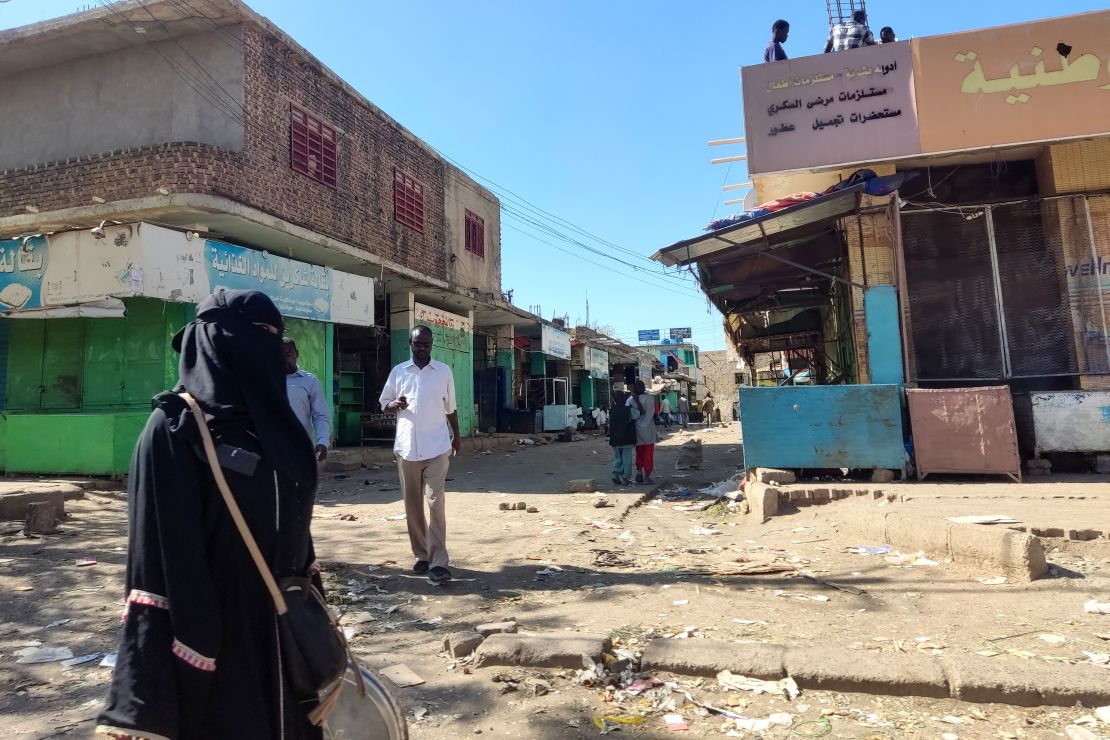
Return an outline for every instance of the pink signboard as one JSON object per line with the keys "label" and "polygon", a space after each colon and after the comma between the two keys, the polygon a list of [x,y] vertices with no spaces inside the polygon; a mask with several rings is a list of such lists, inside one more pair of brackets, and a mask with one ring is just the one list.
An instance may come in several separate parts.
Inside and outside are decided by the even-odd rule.
{"label": "pink signboard", "polygon": [[878,160],[920,153],[920,143],[914,99],[911,43],[899,42],[742,68],[743,97],[749,174],[757,174],[818,167],[827,165]]}

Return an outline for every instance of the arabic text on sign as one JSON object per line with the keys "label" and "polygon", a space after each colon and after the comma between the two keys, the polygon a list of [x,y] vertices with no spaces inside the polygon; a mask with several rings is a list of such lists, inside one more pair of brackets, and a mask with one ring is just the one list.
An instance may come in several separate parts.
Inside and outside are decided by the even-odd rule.
{"label": "arabic text on sign", "polygon": [[[1082,55],[1070,63],[1067,57],[1060,55],[1060,70],[1047,71],[1045,60],[1036,62],[1032,74],[1022,74],[1018,62],[1012,65],[1007,76],[995,79],[987,79],[976,51],[955,54],[956,62],[973,61],[973,68],[962,81],[961,91],[966,94],[984,93],[988,94],[1048,87],[1094,81],[1098,79],[1102,64],[1101,59],[1094,54],[1088,53]],[[1018,102],[1025,103],[1031,98],[1023,93],[1018,96],[1008,96],[1006,101],[1012,104]],[[1044,53],[1040,47],[1033,47],[1030,52],[1031,56],[1039,57]],[[1110,89],[1110,85],[1105,85],[1100,89]]]}

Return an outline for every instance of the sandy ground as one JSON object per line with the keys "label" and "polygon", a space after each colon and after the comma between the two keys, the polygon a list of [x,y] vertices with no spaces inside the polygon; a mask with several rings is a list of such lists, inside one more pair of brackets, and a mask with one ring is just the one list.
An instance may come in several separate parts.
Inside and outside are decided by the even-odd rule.
{"label": "sandy ground", "polygon": [[[548,738],[596,736],[595,714],[642,713],[647,722],[623,728],[623,736],[658,737],[673,735],[649,700],[614,702],[611,693],[573,683],[574,671],[478,668],[449,661],[440,649],[449,632],[512,616],[530,633],[595,632],[633,650],[652,637],[754,641],[837,647],[847,659],[869,652],[921,652],[951,656],[996,653],[1003,658],[1085,662],[1084,651],[1110,653],[1110,618],[1083,613],[1086,599],[1110,600],[1110,540],[1087,542],[1048,541],[1057,576],[1032,583],[981,584],[978,579],[998,575],[940,561],[933,565],[896,565],[884,555],[855,555],[848,548],[874,544],[841,538],[834,521],[851,513],[849,502],[811,508],[761,524],[720,504],[704,512],[675,511],[699,499],[698,489],[732,475],[740,458],[737,426],[695,432],[705,443],[702,470],[675,473],[676,448],[691,435],[674,434],[658,447],[656,479],[665,481],[657,495],[643,502],[644,489],[609,485],[609,448],[602,439],[463,455],[453,461],[448,484],[449,541],[456,580],[439,588],[413,576],[395,471],[388,465],[322,479],[314,530],[318,551],[326,566],[329,597],[344,613],[357,654],[373,669],[404,662],[426,682],[398,691],[414,738],[455,738],[465,735]],[[74,655],[115,650],[125,554],[126,502],[105,492],[73,503],[62,535],[31,540],[9,531],[0,540],[0,728],[8,735],[39,738],[88,734],[110,674],[95,661],[66,670],[57,663],[16,665],[12,652],[33,642],[70,648]],[[1020,708],[918,699],[807,692],[793,701],[720,690],[716,682],[665,676],[694,697],[757,719],[788,712],[795,727],[772,726],[762,737],[815,736],[839,737],[1063,737],[1066,726],[1089,712],[1080,709]],[[1023,519],[1060,510],[1059,500],[1015,484],[997,485],[980,499],[941,495],[907,485],[923,496],[890,506],[923,506],[922,516],[1005,513]],[[724,736],[721,717],[702,717],[680,694],[672,694],[693,735]],[[1105,502],[1099,478],[1062,482],[1081,504]],[[568,479],[595,477],[612,507],[594,508],[597,495],[564,493]],[[734,575],[753,564],[782,567],[782,573]],[[540,511],[499,511],[499,503],[521,501]],[[536,697],[534,678],[548,681],[553,691]],[[81,558],[96,558],[97,565],[78,567]]]}

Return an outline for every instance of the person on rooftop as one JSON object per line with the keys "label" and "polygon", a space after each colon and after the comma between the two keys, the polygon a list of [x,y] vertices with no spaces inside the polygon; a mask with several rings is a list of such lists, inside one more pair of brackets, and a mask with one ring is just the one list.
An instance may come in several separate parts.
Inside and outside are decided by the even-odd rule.
{"label": "person on rooftop", "polygon": [[765,63],[786,60],[788,57],[782,44],[786,42],[788,37],[790,26],[786,20],[780,19],[775,21],[772,27],[772,38],[765,50],[764,59]]}
{"label": "person on rooftop", "polygon": [[825,53],[841,51],[877,44],[867,24],[867,15],[863,9],[853,11],[851,20],[844,23],[836,24],[831,28],[825,49]]}
{"label": "person on rooftop", "polygon": [[880,34],[880,43],[885,44],[897,42],[897,37],[892,27],[886,26],[881,29]]}

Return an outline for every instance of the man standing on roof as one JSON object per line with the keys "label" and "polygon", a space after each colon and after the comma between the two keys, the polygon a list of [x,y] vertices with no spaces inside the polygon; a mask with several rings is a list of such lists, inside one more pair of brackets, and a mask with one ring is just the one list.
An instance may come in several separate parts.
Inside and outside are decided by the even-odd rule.
{"label": "man standing on roof", "polygon": [[780,19],[775,21],[772,27],[772,38],[765,50],[764,59],[766,63],[785,60],[789,57],[782,46],[787,40],[790,28],[789,24],[786,20]]}
{"label": "man standing on roof", "polygon": [[825,48],[825,53],[847,50],[877,44],[867,24],[867,16],[865,10],[857,10],[852,13],[852,19],[847,22],[834,25],[831,29]]}

